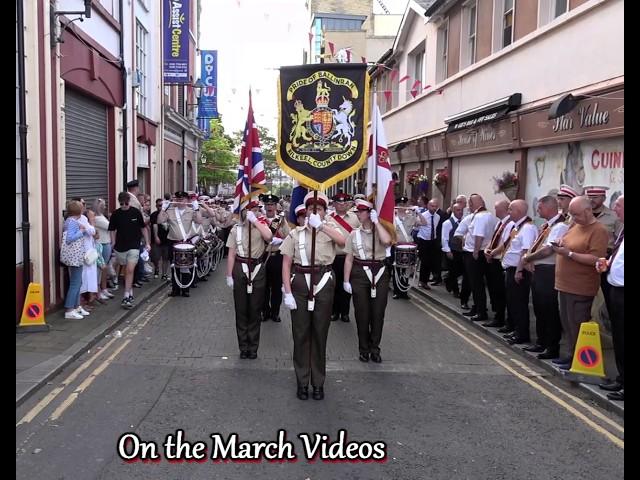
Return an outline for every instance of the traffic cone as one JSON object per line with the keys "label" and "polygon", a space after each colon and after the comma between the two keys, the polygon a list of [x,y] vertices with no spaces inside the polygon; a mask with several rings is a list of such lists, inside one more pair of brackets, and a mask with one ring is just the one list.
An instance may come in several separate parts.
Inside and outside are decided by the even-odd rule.
{"label": "traffic cone", "polygon": [[605,375],[604,371],[602,350],[598,322],[590,321],[581,324],[570,371],[571,373],[582,374],[604,377]]}
{"label": "traffic cone", "polygon": [[44,316],[44,301],[41,283],[29,283],[27,294],[25,300],[20,323],[16,328],[16,333],[36,332],[49,331],[49,326],[46,324]]}

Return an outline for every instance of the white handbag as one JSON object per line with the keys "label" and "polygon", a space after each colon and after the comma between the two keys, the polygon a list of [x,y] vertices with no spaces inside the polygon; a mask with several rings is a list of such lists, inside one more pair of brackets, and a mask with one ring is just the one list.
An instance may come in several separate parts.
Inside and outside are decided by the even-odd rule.
{"label": "white handbag", "polygon": [[92,265],[96,262],[98,257],[98,253],[96,249],[92,247],[84,253],[84,263],[87,265]]}

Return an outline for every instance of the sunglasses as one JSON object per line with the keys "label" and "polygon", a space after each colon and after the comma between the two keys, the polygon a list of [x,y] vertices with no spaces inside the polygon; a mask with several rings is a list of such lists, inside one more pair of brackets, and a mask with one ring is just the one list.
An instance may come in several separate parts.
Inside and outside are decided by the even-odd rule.
{"label": "sunglasses", "polygon": [[120,202],[120,206],[129,205],[129,202]]}

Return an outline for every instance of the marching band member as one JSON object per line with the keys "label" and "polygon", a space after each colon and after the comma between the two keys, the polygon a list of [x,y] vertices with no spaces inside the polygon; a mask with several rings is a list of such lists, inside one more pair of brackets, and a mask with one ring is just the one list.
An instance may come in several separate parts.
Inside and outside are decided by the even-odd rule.
{"label": "marching band member", "polygon": [[[334,296],[333,310],[331,320],[335,321],[339,319],[346,323],[350,321],[349,315],[351,295],[343,290],[344,277],[344,266],[346,254],[343,248],[337,246],[335,259],[332,266],[336,276],[336,284]],[[345,238],[351,233],[353,229],[359,227],[360,223],[356,214],[349,211],[352,201],[352,197],[348,194],[340,192],[332,197],[335,212],[330,215],[337,226],[339,231]]]}
{"label": "marching band member", "polygon": [[[406,207],[409,200],[406,196],[402,196],[396,199],[396,204],[394,222],[398,244],[416,245],[411,234],[416,222],[416,216],[413,212],[413,207]],[[408,293],[401,291],[397,284],[396,275],[393,275],[393,299],[409,299]],[[391,256],[395,259],[396,246],[393,246]]]}
{"label": "marching band member", "polygon": [[265,218],[273,236],[270,245],[267,246],[266,273],[266,277],[265,300],[262,315],[262,321],[267,321],[270,319],[277,323],[281,321],[279,313],[282,300],[282,256],[280,251],[280,247],[284,239],[289,234],[290,229],[284,213],[277,214],[277,209],[279,198],[273,194],[263,195],[262,200],[265,205],[266,214]]}
{"label": "marching band member", "polygon": [[[359,358],[361,362],[368,362],[370,357],[376,363],[382,362],[379,345],[381,340],[389,287],[389,273],[384,264],[386,256],[386,248],[391,245],[391,236],[379,222],[377,213],[373,208],[373,204],[365,200],[356,200],[356,206],[361,226],[350,233],[347,239],[345,247],[346,256],[344,273],[345,279],[344,287],[346,291],[353,294],[360,353]],[[375,247],[373,243],[373,227],[376,229]]]}
{"label": "marching band member", "polygon": [[297,226],[305,226],[306,218],[306,208],[304,204],[299,204],[294,210],[296,217]]}
{"label": "marching band member", "polygon": [[[345,240],[332,219],[325,215],[328,202],[326,195],[318,192],[315,200],[313,191],[304,196],[307,215],[307,221],[304,226],[297,227],[289,233],[280,248],[283,258],[284,303],[291,311],[292,332],[294,341],[293,362],[297,380],[297,397],[303,401],[309,398],[308,388],[309,381],[313,388],[313,398],[320,401],[325,397],[323,388],[326,372],[326,345],[334,296],[335,278],[332,271],[332,266],[336,253],[336,247],[343,247]],[[314,258],[312,256],[312,228],[316,233]],[[309,289],[313,287],[313,300],[309,294]],[[312,207],[314,203],[317,213],[313,213]]]}
{"label": "marching band member", "polygon": [[[260,205],[255,201],[250,201],[240,213],[240,221],[232,228],[227,240],[226,244],[229,249],[226,276],[227,285],[233,289],[237,335],[241,359],[256,359],[260,334],[260,315],[264,299],[266,276],[262,263],[265,250],[265,242],[272,241],[272,234],[265,220],[258,217]],[[249,251],[249,239],[251,239],[251,251]]]}
{"label": "marching band member", "polygon": [[[189,209],[188,198],[188,194],[182,190],[175,193],[175,202],[178,206],[172,207],[171,202],[164,200],[162,204],[162,209],[158,216],[158,223],[168,223],[169,231],[167,237],[172,248],[175,244],[187,241],[194,222],[198,224],[202,222],[202,217],[199,211],[199,206],[196,200],[192,202]],[[189,288],[180,288],[176,281],[176,275],[172,274],[172,291],[169,296],[177,296],[190,297]],[[186,284],[188,275],[181,271],[180,274],[180,283]]]}

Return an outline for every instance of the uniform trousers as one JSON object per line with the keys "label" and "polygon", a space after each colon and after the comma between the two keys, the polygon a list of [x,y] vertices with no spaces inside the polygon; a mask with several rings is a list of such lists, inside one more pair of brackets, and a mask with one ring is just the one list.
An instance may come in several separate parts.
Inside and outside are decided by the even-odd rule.
{"label": "uniform trousers", "polygon": [[[308,386],[310,381],[313,387],[322,387],[325,381],[326,373],[326,346],[334,297],[335,275],[333,274],[321,290],[314,296],[315,304],[313,311],[308,311],[308,288],[304,274],[296,272],[291,283],[292,293],[296,302],[297,308],[291,311],[292,332],[294,345],[293,352],[293,362],[298,386]],[[323,275],[317,272],[314,276],[314,282],[318,283]]]}
{"label": "uniform trousers", "polygon": [[474,305],[472,309],[472,312],[483,317],[487,317],[485,278],[485,274],[487,263],[483,254],[479,253],[477,260],[473,258],[473,253],[465,251],[463,253],[463,258],[466,272],[469,277]]}
{"label": "uniform trousers", "polygon": [[[492,259],[490,262],[486,262],[485,276],[492,308],[495,313],[495,321],[501,323],[505,323],[506,300],[505,279],[505,273],[500,260],[496,259]],[[507,325],[510,327],[514,327],[512,319],[508,318]]]}
{"label": "uniform trousers", "polygon": [[334,299],[332,311],[332,315],[348,316],[350,309],[351,295],[345,291],[343,287],[344,279],[344,266],[346,255],[336,255],[336,256],[332,265],[335,276],[336,284],[334,294]]}
{"label": "uniform trousers", "polygon": [[420,266],[419,279],[422,284],[427,284],[432,273],[434,281],[441,279],[441,274],[442,264],[441,255],[442,255],[440,242],[438,239],[430,240],[425,240],[418,237],[418,247],[421,264]]}
{"label": "uniform trousers", "polygon": [[516,267],[508,267],[505,271],[505,284],[507,296],[507,304],[508,316],[511,320],[515,329],[515,336],[522,341],[529,341],[530,337],[529,329],[530,325],[529,306],[529,301],[531,278],[531,272],[524,270],[522,272],[523,276],[521,281],[518,284],[515,280]]}
{"label": "uniform trousers", "polygon": [[611,324],[612,337],[615,359],[618,372],[617,382],[624,385],[624,287],[620,287],[609,285],[608,289],[609,303],[609,313]]}
{"label": "uniform trousers", "polygon": [[387,267],[376,285],[376,298],[371,298],[371,283],[364,270],[363,266],[354,263],[351,274],[350,281],[353,290],[354,308],[358,334],[359,350],[360,354],[379,354],[384,322],[384,317],[388,299],[389,283],[389,271]]}
{"label": "uniform trousers", "polygon": [[[247,293],[248,278],[243,271],[241,262],[236,260],[232,273],[234,283],[233,292],[238,343],[240,352],[247,351],[253,353],[257,352],[259,344],[261,319],[260,321],[260,315],[263,305],[265,293],[266,276],[264,265],[260,265],[260,269],[252,281],[252,294]],[[252,264],[252,268],[255,269],[259,260],[255,259],[256,263]]]}
{"label": "uniform trousers", "polygon": [[279,251],[272,253],[266,262],[266,283],[265,290],[264,313],[265,319],[280,317],[279,314],[282,301],[282,267],[283,257]]}

